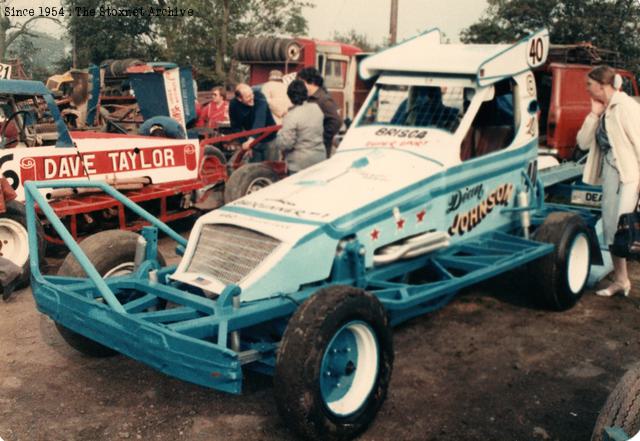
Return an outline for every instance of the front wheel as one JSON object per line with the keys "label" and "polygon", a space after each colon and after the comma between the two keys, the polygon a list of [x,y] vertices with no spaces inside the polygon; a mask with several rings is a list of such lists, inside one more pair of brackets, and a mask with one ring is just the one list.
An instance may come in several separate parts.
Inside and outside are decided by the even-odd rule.
{"label": "front wheel", "polygon": [[[80,243],[80,247],[100,275],[104,278],[127,275],[134,271],[135,267],[134,262],[137,244],[140,235],[129,231],[115,230],[107,230],[95,234],[88,237]],[[72,347],[83,354],[93,357],[108,357],[118,354],[114,350],[95,341],[56,322],[56,326],[63,339]],[[86,277],[84,270],[73,254],[69,253],[58,270],[58,276]],[[118,295],[119,301],[132,300],[132,298],[124,298],[128,293]],[[164,265],[164,258],[158,253],[158,261],[160,265]],[[157,308],[164,308],[164,302],[159,302]]]}
{"label": "front wheel", "polygon": [[307,300],[296,312],[291,319],[283,337],[276,364],[275,387],[276,402],[280,415],[302,437],[315,440],[339,440],[350,439],[365,430],[373,420],[385,399],[393,365],[393,351],[392,336],[385,311],[377,298],[359,289],[346,286],[333,286],[320,290]]}
{"label": "front wheel", "polygon": [[591,261],[589,236],[587,227],[582,217],[574,213],[560,212],[555,212],[548,215],[543,224],[533,233],[533,240],[554,244],[555,248],[553,252],[530,264],[529,273],[536,297],[542,300],[545,306],[555,310],[566,310],[575,305],[581,297],[589,276]]}

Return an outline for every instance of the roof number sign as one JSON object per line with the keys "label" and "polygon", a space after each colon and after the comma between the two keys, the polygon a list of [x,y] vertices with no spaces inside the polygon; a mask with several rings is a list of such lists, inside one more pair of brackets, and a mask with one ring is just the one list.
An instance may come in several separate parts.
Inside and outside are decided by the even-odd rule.
{"label": "roof number sign", "polygon": [[528,54],[528,64],[531,66],[535,66],[541,63],[545,58],[545,47],[543,39],[540,35],[530,40]]}

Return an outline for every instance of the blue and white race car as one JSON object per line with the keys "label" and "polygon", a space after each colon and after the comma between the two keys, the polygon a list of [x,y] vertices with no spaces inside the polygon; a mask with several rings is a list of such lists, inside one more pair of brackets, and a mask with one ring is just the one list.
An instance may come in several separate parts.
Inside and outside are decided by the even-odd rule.
{"label": "blue and white race car", "polygon": [[[244,368],[274,375],[278,410],[298,434],[311,439],[349,439],[366,429],[385,399],[393,364],[391,326],[444,306],[460,289],[527,264],[533,294],[545,305],[556,310],[568,309],[579,300],[593,264],[603,263],[594,228],[598,216],[588,209],[544,204],[544,186],[538,175],[538,125],[535,81],[530,69],[545,62],[549,43],[545,29],[513,45],[443,45],[436,29],[365,59],[360,68],[362,78],[378,77],[374,87],[334,157],[199,218],[188,241],[104,184],[76,183],[101,188],[153,223],[141,236],[119,231],[101,232],[77,245],[54,218],[49,219],[72,251],[56,276],[43,276],[38,270],[37,253],[32,253],[33,289],[38,308],[55,320],[62,335],[75,348],[92,355],[123,353],[182,379],[232,393],[240,393]],[[157,250],[158,229],[176,239],[185,252],[178,266],[165,266]],[[28,207],[37,202],[48,217],[51,213],[34,182],[27,184]],[[48,184],[68,187],[69,182]]]}

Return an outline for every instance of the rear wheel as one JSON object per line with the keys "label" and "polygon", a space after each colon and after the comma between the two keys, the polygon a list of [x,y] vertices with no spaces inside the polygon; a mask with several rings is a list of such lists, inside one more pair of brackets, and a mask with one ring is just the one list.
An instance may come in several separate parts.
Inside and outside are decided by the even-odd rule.
{"label": "rear wheel", "polygon": [[550,243],[555,245],[554,251],[531,264],[528,271],[536,297],[540,298],[547,307],[556,310],[565,310],[571,308],[580,299],[589,276],[591,260],[588,230],[584,220],[578,214],[562,212],[553,212],[547,217],[544,222],[533,234],[533,239],[542,242]]}
{"label": "rear wheel", "polygon": [[[29,282],[30,276],[29,247],[26,214],[26,210],[23,204],[13,200],[6,203],[6,209],[5,213],[0,214],[0,256],[5,258],[22,268],[22,273],[17,282],[17,287],[24,287]],[[41,265],[44,258],[45,246],[44,233],[43,228],[39,220],[36,220],[37,250],[38,249]]]}
{"label": "rear wheel", "polygon": [[295,313],[287,326],[277,358],[274,392],[280,416],[302,437],[315,440],[337,440],[350,439],[365,430],[373,420],[385,399],[393,365],[393,348],[391,332],[384,309],[377,298],[359,289],[347,286],[333,286],[320,290],[307,300]]}
{"label": "rear wheel", "polygon": [[[88,237],[80,243],[80,247],[101,276],[105,278],[126,275],[134,271],[135,266],[134,262],[137,242],[140,235],[132,232],[119,230],[110,230],[97,233]],[[84,336],[56,322],[56,327],[65,341],[73,348],[86,355],[93,357],[106,357],[118,354],[114,350]],[[59,276],[86,277],[85,272],[75,257],[69,252],[58,271]],[[158,253],[158,260],[160,265],[164,265],[164,258]],[[164,302],[159,302],[158,307],[164,307]],[[129,299],[119,296],[120,301]]]}
{"label": "rear wheel", "polygon": [[626,434],[632,437],[636,435],[640,432],[640,363],[633,366],[621,379],[609,396],[599,415],[595,425],[591,440],[594,441],[604,441],[604,428],[611,427],[617,427],[623,429]]}
{"label": "rear wheel", "polygon": [[225,165],[227,162],[226,158],[223,152],[218,148],[212,145],[206,145],[204,148],[204,156],[207,158],[216,158],[220,163],[220,165]]}
{"label": "rear wheel", "polygon": [[275,182],[279,179],[278,175],[267,165],[259,163],[250,163],[242,166],[232,173],[225,185],[224,198],[224,202],[228,203],[268,186]]}

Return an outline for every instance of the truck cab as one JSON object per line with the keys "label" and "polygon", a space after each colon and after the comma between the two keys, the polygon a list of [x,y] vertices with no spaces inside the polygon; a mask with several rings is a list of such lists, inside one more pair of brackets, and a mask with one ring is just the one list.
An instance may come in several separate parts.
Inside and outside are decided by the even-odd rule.
{"label": "truck cab", "polygon": [[612,51],[598,49],[589,43],[570,45],[551,45],[547,62],[534,71],[540,109],[539,126],[541,151],[551,153],[563,160],[575,159],[576,136],[591,108],[590,98],[586,88],[586,79],[589,72],[595,65],[604,63],[616,68],[623,80],[621,90],[631,96],[637,97],[639,93],[638,86],[633,73],[621,67],[619,54]]}

